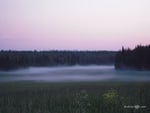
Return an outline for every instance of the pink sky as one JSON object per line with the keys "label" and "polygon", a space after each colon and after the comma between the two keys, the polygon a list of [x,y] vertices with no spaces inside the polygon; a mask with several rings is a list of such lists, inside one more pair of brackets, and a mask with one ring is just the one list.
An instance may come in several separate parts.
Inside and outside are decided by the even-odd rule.
{"label": "pink sky", "polygon": [[123,46],[132,48],[139,44],[143,45],[150,44],[150,7],[150,0],[127,0],[123,1],[119,0],[0,0],[0,49],[4,49],[6,50],[10,49],[17,50],[35,50],[33,49],[42,50],[104,50],[119,50]]}

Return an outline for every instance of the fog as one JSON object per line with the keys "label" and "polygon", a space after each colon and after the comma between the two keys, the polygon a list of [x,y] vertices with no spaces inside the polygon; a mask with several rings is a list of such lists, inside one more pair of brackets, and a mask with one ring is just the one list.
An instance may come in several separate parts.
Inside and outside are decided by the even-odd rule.
{"label": "fog", "polygon": [[92,66],[94,65],[88,66],[81,66],[75,65],[77,66],[55,67],[32,67],[24,69],[16,70],[7,72],[3,71],[0,71],[0,82],[22,81],[26,81],[43,82],[80,82],[87,81],[91,82],[96,81],[136,81],[150,81],[150,71],[116,71],[114,68],[114,66]]}

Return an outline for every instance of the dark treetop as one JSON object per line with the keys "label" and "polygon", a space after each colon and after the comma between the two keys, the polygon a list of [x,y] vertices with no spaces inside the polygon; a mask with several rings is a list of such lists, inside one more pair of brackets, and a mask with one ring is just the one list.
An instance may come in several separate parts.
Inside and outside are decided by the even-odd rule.
{"label": "dark treetop", "polygon": [[140,45],[138,46],[134,49],[133,50],[121,48],[123,49],[116,54],[115,63],[115,68],[118,69],[128,69],[143,70],[150,70],[150,45],[146,46],[142,46]]}
{"label": "dark treetop", "polygon": [[0,70],[8,70],[20,68],[24,68],[32,66],[58,66],[63,65],[61,66],[68,65],[77,65],[75,64],[84,65],[89,65],[93,64],[100,65],[107,65],[114,64],[115,54],[117,52],[107,51],[0,51]]}

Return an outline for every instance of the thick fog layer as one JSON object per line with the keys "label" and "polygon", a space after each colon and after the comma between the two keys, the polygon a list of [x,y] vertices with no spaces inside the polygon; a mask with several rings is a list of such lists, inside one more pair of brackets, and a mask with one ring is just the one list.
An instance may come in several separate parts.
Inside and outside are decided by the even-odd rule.
{"label": "thick fog layer", "polygon": [[39,68],[31,67],[26,69],[22,69],[8,72],[0,71],[0,82],[19,81],[35,81],[37,82],[41,81],[50,82],[71,82],[90,81],[150,81],[150,71],[116,71],[114,68],[114,66],[71,66],[69,67],[37,67]]}

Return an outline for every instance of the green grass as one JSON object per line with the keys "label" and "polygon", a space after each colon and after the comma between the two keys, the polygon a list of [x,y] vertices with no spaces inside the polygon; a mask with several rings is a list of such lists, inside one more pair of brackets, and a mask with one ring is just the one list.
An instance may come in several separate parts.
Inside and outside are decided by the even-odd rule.
{"label": "green grass", "polygon": [[[130,83],[132,82],[89,82],[79,83],[81,82],[73,83],[42,83],[22,82],[24,83],[18,82],[12,82],[10,83],[0,83],[0,113],[150,113],[150,83],[144,82],[136,82]],[[124,105],[137,105],[146,106],[146,108],[144,109],[126,109],[125,110]]]}

